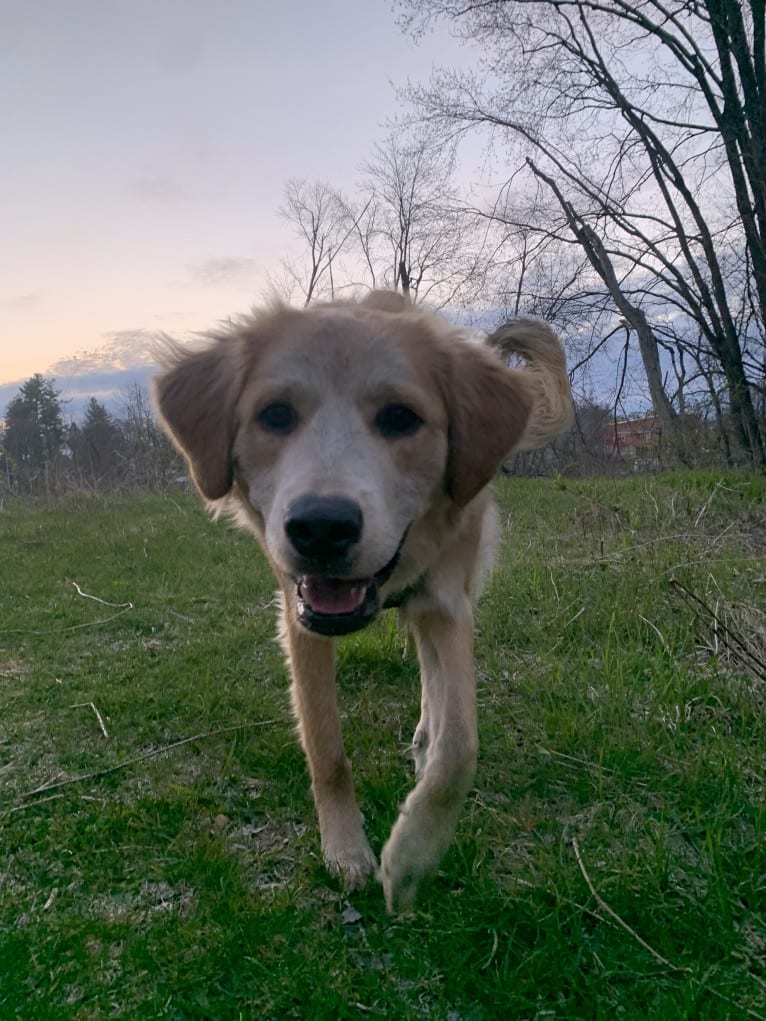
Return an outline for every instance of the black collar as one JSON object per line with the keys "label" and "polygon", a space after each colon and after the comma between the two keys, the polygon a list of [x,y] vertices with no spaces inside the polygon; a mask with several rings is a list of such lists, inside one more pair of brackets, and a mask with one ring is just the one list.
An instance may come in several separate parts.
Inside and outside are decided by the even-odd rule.
{"label": "black collar", "polygon": [[401,590],[390,595],[384,602],[383,609],[400,608],[414,596],[423,593],[425,586],[425,573],[412,583]]}

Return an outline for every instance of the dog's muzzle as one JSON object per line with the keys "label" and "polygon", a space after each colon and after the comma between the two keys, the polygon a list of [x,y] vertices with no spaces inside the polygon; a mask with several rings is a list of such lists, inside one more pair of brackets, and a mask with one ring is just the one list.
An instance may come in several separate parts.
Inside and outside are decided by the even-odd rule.
{"label": "dog's muzzle", "polygon": [[397,566],[409,529],[406,529],[392,559],[371,578],[352,580],[315,574],[305,575],[297,579],[297,612],[299,622],[310,631],[327,636],[339,636],[355,632],[367,626],[379,614],[381,607],[379,591],[390,578]]}

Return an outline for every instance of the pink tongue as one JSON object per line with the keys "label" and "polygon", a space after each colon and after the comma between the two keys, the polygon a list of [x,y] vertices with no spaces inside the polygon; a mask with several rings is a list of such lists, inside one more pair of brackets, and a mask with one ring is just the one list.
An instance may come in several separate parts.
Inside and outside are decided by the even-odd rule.
{"label": "pink tongue", "polygon": [[324,578],[317,576],[310,576],[302,579],[300,587],[301,594],[306,603],[317,613],[328,614],[344,614],[351,613],[360,608],[364,601],[367,586],[363,583]]}

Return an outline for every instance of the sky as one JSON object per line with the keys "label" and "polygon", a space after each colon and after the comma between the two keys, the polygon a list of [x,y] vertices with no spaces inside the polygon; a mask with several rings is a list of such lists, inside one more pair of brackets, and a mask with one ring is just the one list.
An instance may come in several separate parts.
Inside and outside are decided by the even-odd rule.
{"label": "sky", "polygon": [[97,351],[119,364],[147,361],[146,341],[161,330],[182,337],[257,304],[293,243],[290,226],[277,213],[290,177],[326,180],[350,191],[361,176],[360,167],[400,108],[393,85],[428,77],[432,65],[459,60],[459,45],[446,34],[430,35],[417,44],[399,30],[389,0],[31,0],[0,0],[0,119],[3,150],[0,173],[0,384],[73,369],[73,357]]}

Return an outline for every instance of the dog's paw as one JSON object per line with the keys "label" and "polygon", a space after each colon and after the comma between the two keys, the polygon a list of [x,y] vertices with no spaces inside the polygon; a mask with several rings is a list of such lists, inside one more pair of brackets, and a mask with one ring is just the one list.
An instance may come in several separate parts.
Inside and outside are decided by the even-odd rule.
{"label": "dog's paw", "polygon": [[349,892],[361,889],[366,883],[370,876],[374,874],[377,868],[377,860],[365,836],[363,834],[352,844],[348,843],[329,847],[326,843],[323,847],[323,857],[328,871],[342,880],[345,890]]}
{"label": "dog's paw", "polygon": [[376,876],[383,887],[387,909],[390,914],[398,914],[411,910],[414,904],[420,882],[435,871],[450,835],[440,833],[437,825],[431,830],[416,817],[403,812],[397,821],[381,853],[381,864]]}
{"label": "dog's paw", "polygon": [[401,869],[396,861],[384,859],[382,855],[381,865],[377,873],[377,877],[383,888],[387,912],[391,915],[398,915],[410,911],[414,906],[419,884],[423,876]]}

